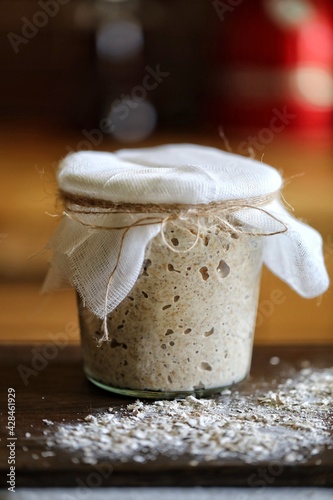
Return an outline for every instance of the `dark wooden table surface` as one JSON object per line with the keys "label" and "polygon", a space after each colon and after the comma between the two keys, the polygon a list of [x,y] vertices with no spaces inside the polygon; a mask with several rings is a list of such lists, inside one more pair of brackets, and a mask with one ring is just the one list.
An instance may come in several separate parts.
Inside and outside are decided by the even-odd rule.
{"label": "dark wooden table surface", "polygon": [[[7,425],[7,400],[8,388],[14,388],[16,397],[16,487],[55,486],[88,486],[93,477],[99,477],[99,486],[176,486],[249,486],[247,478],[258,471],[258,464],[247,464],[241,461],[226,462],[219,460],[200,464],[194,468],[190,466],[185,456],[175,460],[163,456],[151,462],[141,463],[113,463],[101,462],[93,466],[82,463],[72,463],[73,453],[57,448],[55,456],[43,457],[42,452],[48,449],[45,440],[43,418],[56,422],[74,422],[90,413],[104,410],[110,407],[123,407],[133,400],[105,392],[95,387],[86,380],[82,370],[81,354],[79,346],[69,346],[56,352],[50,348],[49,355],[53,360],[38,362],[36,353],[46,348],[46,344],[41,346],[27,345],[2,345],[0,350],[1,376],[1,445],[0,466],[2,485],[5,486],[8,470]],[[300,368],[302,361],[309,360],[312,367],[331,367],[333,359],[333,345],[290,346],[255,346],[251,375],[248,380],[237,386],[237,390],[247,392],[256,387],[266,387],[282,379],[291,367]],[[333,486],[333,449],[327,449],[304,464],[286,466],[271,486]],[[272,365],[269,361],[272,356],[278,356],[281,360],[278,365]],[[23,371],[25,366],[25,384],[18,368]],[[315,464],[319,457],[321,461],[320,465]]]}

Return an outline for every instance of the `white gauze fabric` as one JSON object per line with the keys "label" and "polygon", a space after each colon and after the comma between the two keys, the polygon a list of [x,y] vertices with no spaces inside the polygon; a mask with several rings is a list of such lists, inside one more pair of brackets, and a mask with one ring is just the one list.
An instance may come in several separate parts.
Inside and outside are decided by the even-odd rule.
{"label": "white gauze fabric", "polygon": [[[69,155],[60,164],[58,174],[58,185],[61,190],[72,195],[111,202],[169,204],[198,204],[266,196],[279,191],[282,186],[282,178],[274,168],[254,160],[213,148],[187,144],[181,144],[149,148],[120,150],[114,153],[94,152],[80,152]],[[92,208],[91,213],[75,215],[75,219],[65,216],[48,245],[53,251],[53,259],[43,287],[44,291],[59,288],[71,284],[76,288],[87,307],[100,318],[109,313],[126,297],[137,280],[142,266],[147,243],[161,231],[161,224],[130,227],[121,246],[122,231],[110,228],[127,226],[142,218],[143,214],[94,214]],[[249,208],[243,208],[232,214],[240,221],[264,233],[274,233],[284,228],[277,219],[287,226],[288,232],[265,237],[264,261],[271,271],[287,283],[301,296],[309,298],[322,294],[330,285],[323,258],[322,239],[318,232],[291,216],[277,199],[262,207],[265,211]],[[115,268],[107,298],[107,307],[105,310],[105,297],[110,276]],[[266,212],[277,218],[270,217]]]}

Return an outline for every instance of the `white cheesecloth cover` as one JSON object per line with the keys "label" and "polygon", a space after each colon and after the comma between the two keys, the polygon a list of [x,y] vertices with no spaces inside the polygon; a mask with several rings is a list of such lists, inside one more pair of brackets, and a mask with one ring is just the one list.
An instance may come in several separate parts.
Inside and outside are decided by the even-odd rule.
{"label": "white cheesecloth cover", "polygon": [[[213,148],[187,144],[138,149],[123,149],[114,153],[94,152],[78,152],[67,156],[60,164],[57,177],[60,190],[75,196],[110,202],[168,204],[197,204],[262,197],[279,191],[283,181],[277,170],[260,162]],[[75,218],[64,217],[48,245],[53,251],[53,259],[43,287],[44,291],[60,288],[70,284],[75,287],[86,305],[94,314],[101,318],[105,316],[105,298],[110,275],[115,268],[107,298],[107,313],[111,312],[128,294],[138,278],[143,262],[146,247],[150,240],[161,231],[161,224],[131,227],[121,244],[123,230],[109,229],[116,226],[127,226],[142,217],[142,214],[115,213],[97,214],[89,207],[89,214],[75,214]],[[232,214],[238,220],[266,233],[281,231],[282,223],[289,229],[285,232],[264,237],[264,262],[269,269],[303,297],[312,298],[325,292],[329,285],[329,280],[325,267],[322,249],[322,238],[316,230],[297,220],[276,199],[262,207],[266,211],[244,208]],[[116,266],[118,255],[121,259]],[[270,217],[266,212],[277,218]],[[100,226],[109,228],[104,230]]]}

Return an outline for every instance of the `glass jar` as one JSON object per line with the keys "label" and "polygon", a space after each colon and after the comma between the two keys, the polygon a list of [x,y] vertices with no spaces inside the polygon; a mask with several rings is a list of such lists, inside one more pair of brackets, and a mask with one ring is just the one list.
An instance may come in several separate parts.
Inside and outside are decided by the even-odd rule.
{"label": "glass jar", "polygon": [[179,224],[168,224],[163,240],[161,233],[152,239],[146,250],[144,263],[137,281],[128,295],[107,317],[109,340],[98,343],[102,336],[102,321],[86,308],[79,298],[79,311],[85,372],[89,380],[101,387],[116,393],[132,396],[151,398],[173,398],[192,394],[199,396],[211,394],[242,380],[248,375],[251,362],[253,339],[263,257],[263,237],[250,235],[244,232],[230,233],[219,225],[206,229],[200,229],[197,241],[193,245],[198,229]]}

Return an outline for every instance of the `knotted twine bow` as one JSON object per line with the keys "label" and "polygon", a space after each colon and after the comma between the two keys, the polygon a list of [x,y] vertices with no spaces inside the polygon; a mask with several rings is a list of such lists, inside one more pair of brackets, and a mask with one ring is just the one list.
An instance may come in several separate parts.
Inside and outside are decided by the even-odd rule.
{"label": "knotted twine bow", "polygon": [[[81,224],[95,230],[119,230],[123,231],[115,265],[108,279],[105,296],[103,321],[102,325],[103,335],[99,342],[99,346],[104,341],[109,341],[109,335],[107,325],[107,308],[109,291],[113,277],[118,267],[126,235],[132,228],[136,227],[159,224],[161,228],[161,235],[164,243],[173,251],[177,253],[185,253],[191,251],[198,242],[200,235],[200,218],[210,217],[223,227],[226,232],[256,236],[270,236],[285,233],[288,229],[285,223],[262,207],[278,198],[280,192],[275,192],[264,196],[260,196],[243,199],[237,199],[214,202],[203,204],[174,204],[134,203],[116,202],[85,197],[60,190],[60,196],[65,206],[64,215]],[[272,232],[254,232],[232,223],[228,220],[232,214],[243,209],[253,209],[265,214],[283,226],[280,230]],[[165,230],[168,223],[178,220],[183,223],[196,221],[197,225],[196,238],[193,244],[185,250],[176,249],[169,244],[165,237]],[[150,214],[136,220],[131,224],[119,226],[108,226],[98,225],[82,221],[79,217],[83,215],[107,215],[110,214]]]}

